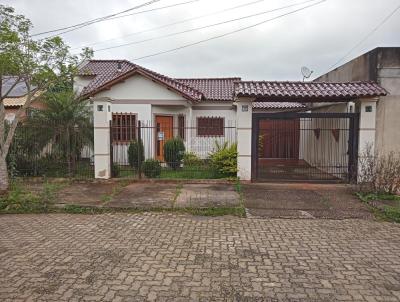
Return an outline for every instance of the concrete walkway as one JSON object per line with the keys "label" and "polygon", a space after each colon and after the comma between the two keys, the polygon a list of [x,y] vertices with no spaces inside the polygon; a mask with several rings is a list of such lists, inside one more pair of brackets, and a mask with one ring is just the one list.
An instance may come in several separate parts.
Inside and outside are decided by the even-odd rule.
{"label": "concrete walkway", "polygon": [[259,183],[255,184],[248,184],[243,186],[244,192],[244,202],[249,214],[258,217],[281,218],[325,218],[338,219],[353,218],[372,219],[373,217],[367,206],[360,202],[358,198],[354,195],[354,191],[348,185],[340,184],[318,184],[296,183]]}
{"label": "concrete walkway", "polygon": [[240,205],[240,195],[236,192],[232,183],[182,183],[142,182],[124,183],[120,181],[115,183],[75,183],[64,188],[58,193],[57,203],[62,204],[72,204],[84,206],[109,207],[120,208],[137,208],[141,209],[182,207],[183,208],[194,207],[198,208],[207,207],[234,207]]}

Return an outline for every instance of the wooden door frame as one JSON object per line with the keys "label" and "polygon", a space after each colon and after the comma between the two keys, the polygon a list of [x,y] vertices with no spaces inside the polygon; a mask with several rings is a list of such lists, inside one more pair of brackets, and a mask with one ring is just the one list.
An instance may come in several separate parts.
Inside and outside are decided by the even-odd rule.
{"label": "wooden door frame", "polygon": [[157,114],[155,113],[153,114],[154,118],[154,138],[153,142],[154,150],[154,157],[157,158],[157,143],[158,139],[157,134],[157,117],[171,117],[172,121],[172,137],[174,137],[174,115],[172,114]]}

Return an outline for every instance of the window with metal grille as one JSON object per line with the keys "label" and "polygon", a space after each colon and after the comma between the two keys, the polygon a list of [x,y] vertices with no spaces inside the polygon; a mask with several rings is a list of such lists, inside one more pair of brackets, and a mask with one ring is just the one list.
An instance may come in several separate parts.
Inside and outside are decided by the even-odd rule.
{"label": "window with metal grille", "polygon": [[224,118],[218,117],[201,117],[197,118],[197,135],[200,136],[223,136],[224,134]]}
{"label": "window with metal grille", "polygon": [[183,115],[179,115],[178,118],[178,136],[182,139],[184,140],[185,138],[185,116]]}
{"label": "window with metal grille", "polygon": [[112,113],[112,134],[113,142],[128,142],[136,138],[136,115],[131,113]]}

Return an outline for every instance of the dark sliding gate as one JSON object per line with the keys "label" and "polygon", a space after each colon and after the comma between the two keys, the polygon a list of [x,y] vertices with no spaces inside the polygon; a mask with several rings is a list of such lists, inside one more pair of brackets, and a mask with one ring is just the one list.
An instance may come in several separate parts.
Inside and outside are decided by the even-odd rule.
{"label": "dark sliding gate", "polygon": [[283,113],[253,113],[252,159],[252,179],[259,181],[322,181],[351,182],[356,179],[357,167],[358,133],[358,113],[300,113],[287,112]]}

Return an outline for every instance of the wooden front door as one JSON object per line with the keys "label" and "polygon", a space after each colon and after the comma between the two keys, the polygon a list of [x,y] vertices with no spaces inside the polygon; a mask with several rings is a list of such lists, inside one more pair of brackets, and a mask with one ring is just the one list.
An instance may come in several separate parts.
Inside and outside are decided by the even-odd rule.
{"label": "wooden front door", "polygon": [[161,161],[164,161],[164,145],[167,140],[173,137],[173,117],[171,116],[156,116],[156,158]]}

